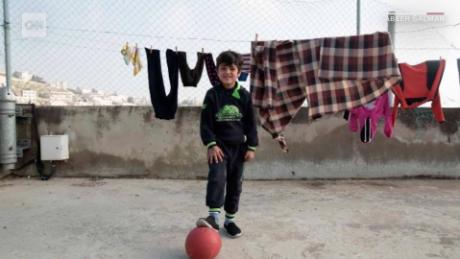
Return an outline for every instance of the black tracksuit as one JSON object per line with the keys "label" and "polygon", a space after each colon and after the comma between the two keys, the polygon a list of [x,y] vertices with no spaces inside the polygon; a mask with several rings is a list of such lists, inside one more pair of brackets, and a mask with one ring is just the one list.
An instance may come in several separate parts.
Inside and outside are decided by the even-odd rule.
{"label": "black tracksuit", "polygon": [[176,52],[170,49],[166,49],[166,56],[170,85],[170,91],[167,96],[166,93],[161,70],[160,51],[155,49],[149,49],[145,48],[147,57],[149,86],[150,95],[156,118],[167,120],[174,119],[177,110],[178,104],[178,56]]}
{"label": "black tracksuit", "polygon": [[206,200],[206,205],[211,208],[219,208],[223,205],[226,212],[230,214],[235,214],[238,210],[239,199],[242,187],[244,156],[247,150],[254,150],[258,144],[257,127],[254,115],[250,93],[245,89],[241,87],[237,83],[233,89],[226,89],[221,85],[217,85],[209,90],[206,94],[202,108],[200,126],[200,132],[203,144],[210,148],[217,144],[222,150],[224,154],[224,158],[223,162],[209,164],[209,169]]}

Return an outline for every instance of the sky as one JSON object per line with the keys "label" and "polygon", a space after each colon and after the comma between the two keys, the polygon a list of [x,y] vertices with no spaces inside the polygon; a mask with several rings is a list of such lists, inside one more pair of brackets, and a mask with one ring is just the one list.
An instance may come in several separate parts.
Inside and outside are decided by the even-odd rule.
{"label": "sky", "polygon": [[[164,55],[167,48],[186,51],[190,67],[194,66],[197,51],[211,52],[215,55],[224,50],[231,49],[244,53],[250,52],[250,43],[258,33],[260,40],[289,39],[302,39],[351,35],[356,34],[356,0],[177,0],[173,1],[163,0],[150,1],[144,0],[123,1],[119,0],[85,0],[73,1],[51,0],[16,0],[10,1],[12,71],[28,71],[43,77],[48,81],[67,81],[71,87],[93,88],[129,96],[149,98],[148,85],[144,47],[159,49],[162,55],[164,79],[167,73]],[[395,52],[399,62],[414,64],[430,59],[447,58],[447,66],[440,90],[444,107],[460,107],[460,87],[456,59],[460,57],[460,26],[450,26],[460,23],[460,8],[456,8],[456,1],[438,0],[405,1],[387,0],[361,0],[361,34],[387,30],[387,13],[393,10],[398,13],[421,14],[428,12],[444,12],[445,23],[396,23]],[[25,38],[21,30],[23,14],[41,13],[46,15],[46,37]],[[124,42],[141,47],[141,58],[144,68],[137,76],[133,76],[131,67],[124,64],[120,51]],[[179,99],[199,104],[210,85],[205,72],[197,88],[179,88]],[[0,65],[4,66],[4,56],[2,52]],[[167,90],[170,84],[165,80]],[[247,88],[250,82],[243,82]]]}

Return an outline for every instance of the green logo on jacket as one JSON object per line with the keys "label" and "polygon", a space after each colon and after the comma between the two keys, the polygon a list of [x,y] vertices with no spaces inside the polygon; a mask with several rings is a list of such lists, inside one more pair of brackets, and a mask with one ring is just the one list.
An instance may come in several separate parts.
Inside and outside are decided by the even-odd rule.
{"label": "green logo on jacket", "polygon": [[217,122],[218,121],[238,121],[243,117],[239,110],[237,106],[233,105],[226,105],[222,107],[216,115]]}

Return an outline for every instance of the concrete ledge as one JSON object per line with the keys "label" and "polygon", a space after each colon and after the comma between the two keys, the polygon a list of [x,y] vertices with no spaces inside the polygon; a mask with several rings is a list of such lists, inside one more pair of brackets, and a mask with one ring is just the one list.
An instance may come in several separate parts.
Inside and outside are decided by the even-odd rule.
{"label": "concrete ledge", "polygon": [[[340,114],[329,116],[313,121],[309,120],[306,109],[302,109],[287,129],[285,133],[290,149],[288,154],[282,153],[277,145],[265,131],[259,128],[260,145],[255,161],[247,164],[244,176],[248,179],[295,179],[318,178],[374,178],[416,176],[414,175],[460,177],[460,134],[458,130],[460,121],[460,109],[444,109],[447,120],[445,124],[439,124],[433,120],[431,110],[422,108],[412,111],[400,112],[392,138],[387,138],[381,134],[383,124],[379,128],[375,140],[368,145],[360,142],[358,133],[349,132],[347,123]],[[184,179],[207,178],[206,150],[201,144],[199,136],[199,121],[200,107],[180,107],[176,115],[176,119],[168,121],[152,119],[152,107],[38,107],[40,134],[68,134],[70,143],[70,159],[66,162],[58,162],[57,176],[66,177],[92,176],[96,177],[138,177]],[[21,175],[33,175],[35,171],[30,168],[15,173]]]}

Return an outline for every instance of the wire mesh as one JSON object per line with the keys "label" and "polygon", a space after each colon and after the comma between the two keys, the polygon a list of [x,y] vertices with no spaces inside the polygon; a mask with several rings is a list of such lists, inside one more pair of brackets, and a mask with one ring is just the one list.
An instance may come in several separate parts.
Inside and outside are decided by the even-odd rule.
{"label": "wire mesh", "polygon": [[[123,1],[105,0],[95,1],[89,0],[71,1],[37,0],[10,1],[11,43],[11,68],[13,72],[13,89],[20,102],[33,102],[40,105],[150,105],[146,56],[144,48],[160,49],[163,78],[168,92],[169,86],[165,56],[166,49],[175,49],[186,52],[189,66],[193,67],[196,61],[196,52],[202,51],[213,54],[214,58],[222,51],[230,49],[243,53],[250,53],[250,43],[258,33],[260,40],[287,39],[303,39],[356,34],[357,0],[351,0],[185,0],[169,1],[165,0],[151,1],[143,0]],[[442,55],[452,57],[458,54],[458,49],[450,44],[449,33],[458,33],[458,27],[410,32],[432,26],[425,22],[416,26],[397,22],[397,32],[395,36],[396,52],[399,60],[414,62]],[[361,1],[361,34],[387,30],[388,12],[397,10],[390,5],[380,1]],[[205,92],[211,87],[205,69],[197,88],[179,86],[179,106],[200,106]],[[133,67],[124,63],[120,50],[126,42],[132,47],[137,45],[140,49],[140,59],[144,68],[137,75],[133,76]],[[458,77],[451,71],[446,71],[445,81],[458,83]],[[453,102],[460,100],[460,90],[449,96]],[[435,32],[436,41],[421,44],[423,40],[432,37]],[[2,50],[0,64],[4,69],[4,54]],[[249,80],[241,84],[249,89]],[[450,67],[456,68],[456,64],[448,63]],[[433,48],[432,52],[422,48]]]}

